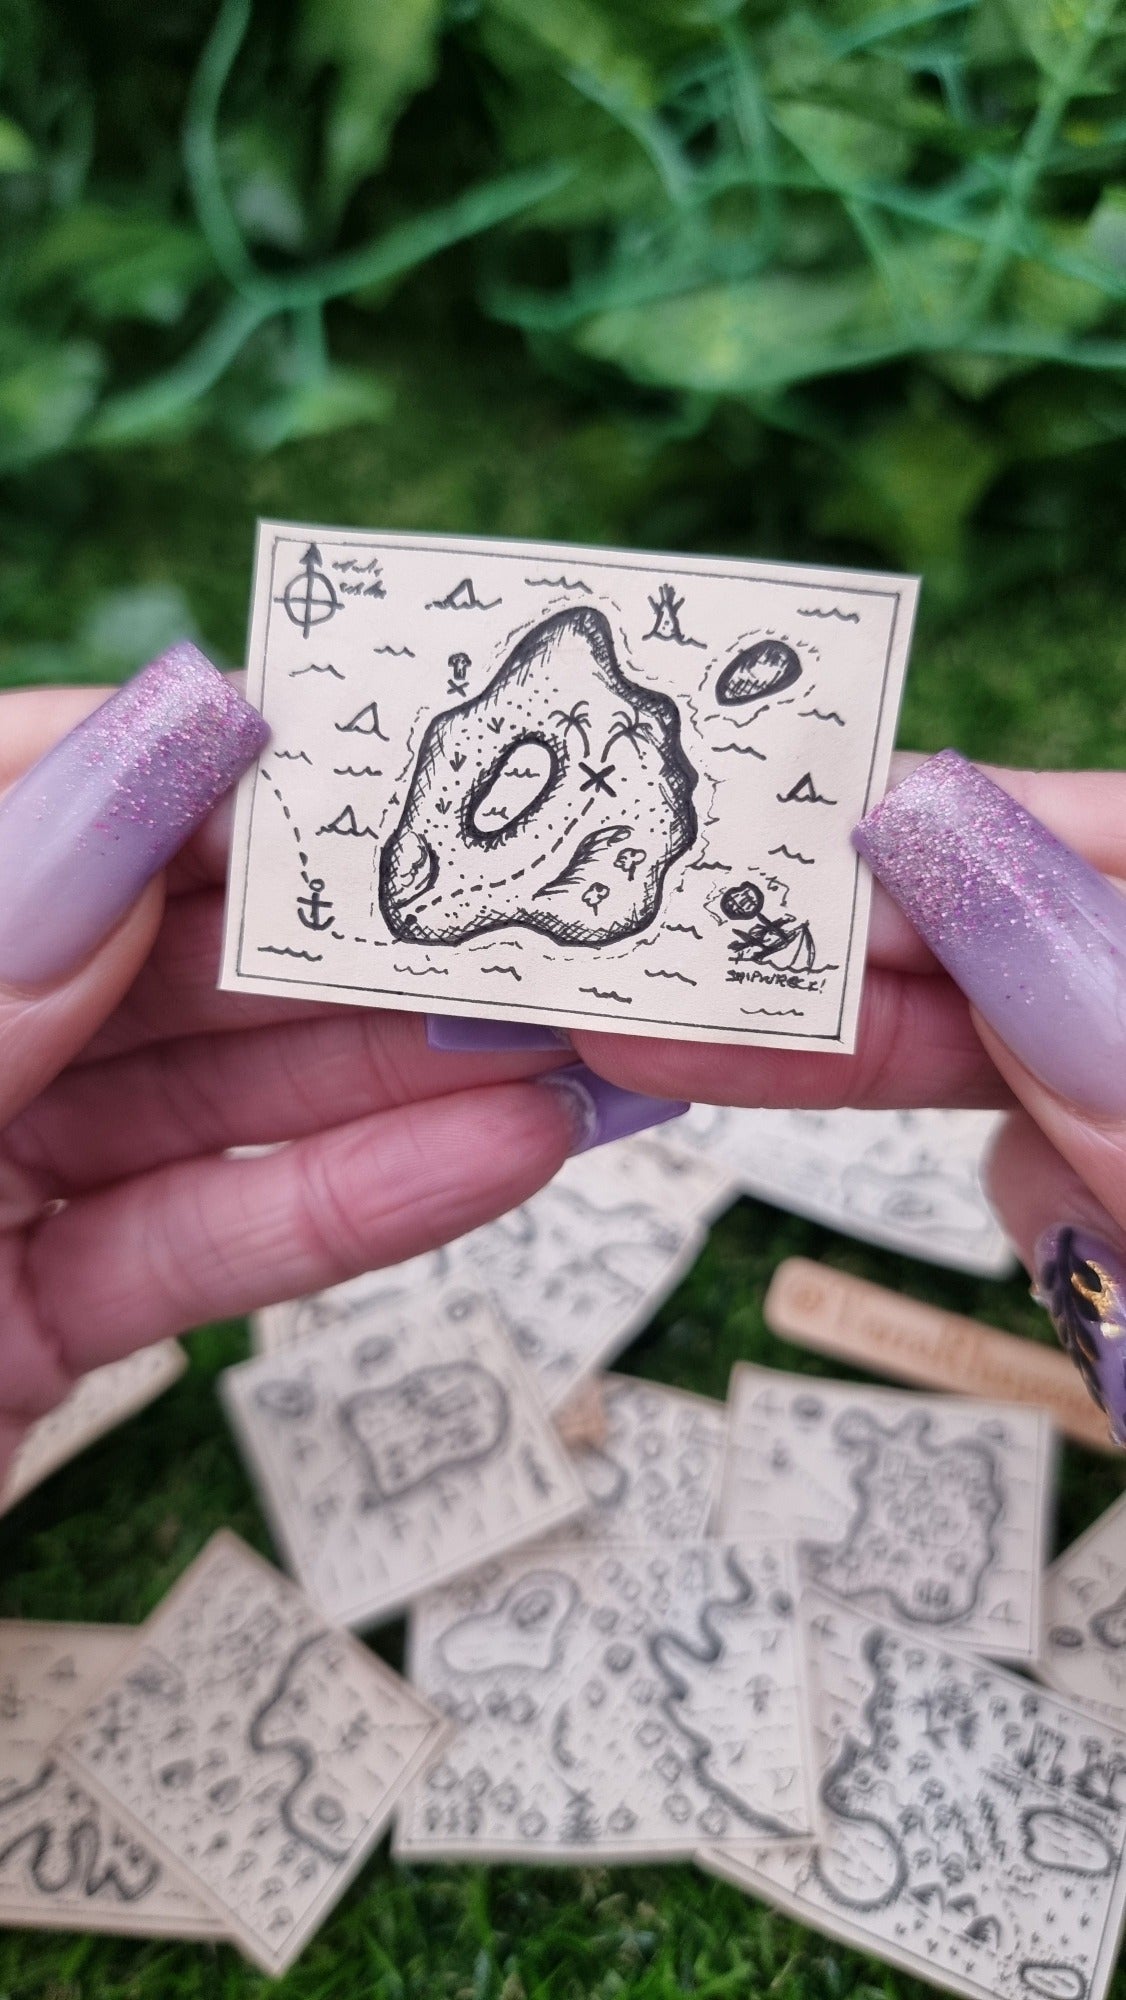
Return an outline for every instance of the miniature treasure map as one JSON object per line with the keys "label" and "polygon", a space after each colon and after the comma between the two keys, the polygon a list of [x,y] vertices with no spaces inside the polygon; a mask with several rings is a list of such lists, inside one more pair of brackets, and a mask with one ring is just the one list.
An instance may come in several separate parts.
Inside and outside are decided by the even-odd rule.
{"label": "miniature treasure map", "polygon": [[804,1576],[827,1592],[900,1624],[996,1658],[1033,1661],[1040,1647],[1040,1595],[1054,1463],[1054,1432],[1041,1410],[819,1380],[741,1364],[733,1372],[729,1404],[729,1445],[717,1518],[718,1531],[741,1538],[781,1534],[798,1544]]}
{"label": "miniature treasure map", "polygon": [[678,1147],[692,1145],[732,1175],[742,1191],[863,1239],[928,1260],[983,1275],[1004,1276],[1014,1267],[1014,1255],[981,1189],[981,1164],[1001,1121],[1001,1114],[976,1110],[739,1109],[697,1104],[670,1128]]}
{"label": "miniature treasure map", "polygon": [[611,1544],[533,1549],[502,1559],[416,1605],[410,1627],[410,1678],[457,1728],[443,1755],[408,1796],[396,1825],[396,1853],[407,1856],[599,1861],[688,1857],[707,1839],[787,1840],[812,1833],[804,1723],[805,1682],[798,1640],[791,1554],[783,1547],[713,1541],[663,1548]]}
{"label": "miniature treasure map", "polygon": [[1126,1730],[1126,1498],[1124,1494],[1054,1561],[1044,1576],[1044,1644],[1036,1667],[1041,1678],[1058,1691],[1094,1708]]}
{"label": "miniature treasure map", "polygon": [[429,1290],[364,1322],[341,1325],[227,1371],[222,1379],[222,1397],[279,1539],[311,1600],[341,1625],[364,1626],[389,1617],[424,1589],[475,1565],[488,1555],[536,1537],[574,1516],[583,1506],[584,1490],[523,1366],[485,1298],[455,1285]]}
{"label": "miniature treasure map", "polygon": [[62,1766],[50,1749],[53,1740],[129,1650],[135,1636],[129,1627],[0,1620],[0,1925],[175,1938],[224,1937],[222,1920],[197,1897],[188,1881]]}
{"label": "miniature treasure map", "polygon": [[350,1634],[331,1629],[295,1586],[227,1531],[218,1533],[130,1642],[102,1685],[59,1736],[59,1760],[186,1876],[231,1937],[262,1970],[279,1975],[293,1962],[371,1851],[404,1788],[439,1748],[447,1730],[425,1701]]}
{"label": "miniature treasure map", "polygon": [[247,689],[270,723],[271,742],[240,790],[233,843],[222,985],[243,990],[692,1039],[851,1050],[865,956],[870,883],[848,835],[885,786],[918,586],[912,578],[548,545],[323,530],[266,522],[259,529]]}
{"label": "miniature treasure map", "polygon": [[1102,2000],[1115,1967],[1126,1899],[1126,1737],[1013,1674],[945,1649],[937,1635],[908,1634],[809,1591],[801,1603],[811,1678],[820,1834],[816,1847],[728,1844],[701,1850],[701,1864],[818,1929],[971,2000]]}

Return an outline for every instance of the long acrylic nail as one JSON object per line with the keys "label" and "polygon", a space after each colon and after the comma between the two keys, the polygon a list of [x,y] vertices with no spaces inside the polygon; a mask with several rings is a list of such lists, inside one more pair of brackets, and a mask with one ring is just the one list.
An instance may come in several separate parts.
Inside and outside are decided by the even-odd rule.
{"label": "long acrylic nail", "polygon": [[682,1115],[690,1108],[688,1103],[661,1099],[623,1089],[598,1076],[584,1064],[577,1064],[554,1071],[537,1080],[540,1088],[554,1090],[565,1099],[574,1131],[573,1153],[581,1153],[661,1124]]}
{"label": "long acrylic nail", "polygon": [[562,1032],[545,1025],[466,1017],[452,1017],[432,1014],[426,1016],[426,1039],[430,1049],[445,1053],[485,1053],[559,1051],[571,1047],[568,1038]]}
{"label": "long acrylic nail", "polygon": [[971,1002],[1011,1050],[1044,1084],[1081,1106],[1117,1115],[1126,1111],[1126,899],[1099,873],[957,752],[946,751],[922,764],[866,817],[852,835],[857,849]]}
{"label": "long acrylic nail", "polygon": [[65,737],[0,798],[0,981],[31,988],[60,977],[77,965],[111,932],[149,879],[165,865],[259,753],[269,735],[263,719],[193,645],[184,641],[147,666]]}
{"label": "long acrylic nail", "polygon": [[1074,1360],[1094,1401],[1107,1415],[1111,1435],[1118,1444],[1126,1445],[1126,1268],[1117,1252],[1086,1230],[1063,1225],[1042,1235],[1036,1247],[1036,1297],[1049,1313],[1062,1346]]}

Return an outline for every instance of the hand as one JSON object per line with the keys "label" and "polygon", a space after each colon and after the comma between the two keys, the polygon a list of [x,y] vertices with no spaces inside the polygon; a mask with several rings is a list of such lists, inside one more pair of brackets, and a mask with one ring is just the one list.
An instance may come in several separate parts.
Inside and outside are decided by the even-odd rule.
{"label": "hand", "polygon": [[[450,1059],[426,1050],[422,1018],[223,994],[216,990],[227,823],[210,809],[252,760],[263,740],[262,720],[192,648],[176,648],[106,703],[104,691],[48,691],[0,696],[0,792],[0,826],[0,1470],[25,1427],[65,1395],[75,1375],[205,1319],[234,1314],[412,1256],[475,1227],[525,1199],[556,1172],[571,1149],[606,1136],[580,1098],[524,1081],[559,1058]],[[228,1160],[227,1147],[290,1142],[262,1158]]]}
{"label": "hand", "polygon": [[1126,831],[1126,789],[1121,778],[1088,776],[1036,781],[1058,832],[1068,823],[1077,847],[1069,847],[981,772],[949,751],[919,767],[858,829],[857,845],[965,996],[984,1055],[1019,1105],[1002,1128],[987,1176],[994,1205],[1031,1272],[1063,1344],[1075,1360],[1119,1443],[1126,1443],[1126,899],[1091,860],[1120,877],[1126,873],[1121,847]]}
{"label": "hand", "polygon": [[[742,1106],[1005,1107],[1011,1110],[995,1149],[988,1180],[995,1207],[1031,1272],[1061,1338],[1126,1444],[1126,900],[1106,877],[1126,882],[1126,777],[1116,773],[983,772],[946,752],[940,758],[897,757],[892,790],[857,830],[856,843],[878,876],[856,1053],[849,1057],[576,1033],[573,1045],[594,1070],[631,1090]],[[449,1022],[431,1024],[436,1045],[474,1045]]]}
{"label": "hand", "polygon": [[[856,1052],[847,1056],[574,1032],[570,1039],[590,1067],[623,1087],[660,1096],[739,1106],[910,1108],[919,1106],[996,1107],[1012,1105],[1011,1083],[977,1033],[968,1000],[890,894],[876,882]],[[992,770],[993,778],[1096,868],[1126,880],[1126,776],[1111,772],[1060,773]],[[893,786],[924,762],[917,754],[900,753],[893,760]]]}

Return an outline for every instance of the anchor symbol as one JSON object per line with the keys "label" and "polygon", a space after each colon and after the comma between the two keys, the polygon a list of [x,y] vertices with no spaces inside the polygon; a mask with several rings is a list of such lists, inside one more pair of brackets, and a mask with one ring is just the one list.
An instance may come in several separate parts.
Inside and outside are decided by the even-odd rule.
{"label": "anchor symbol", "polygon": [[300,627],[306,640],[313,627],[327,621],[341,608],[341,600],[331,579],[322,569],[320,552],[315,544],[309,544],[301,560],[300,572],[287,583],[279,600],[291,621]]}
{"label": "anchor symbol", "polygon": [[331,900],[323,898],[324,882],[322,878],[311,878],[308,883],[310,895],[297,897],[298,918],[304,926],[315,931],[327,930],[332,924],[331,912],[333,907]]}

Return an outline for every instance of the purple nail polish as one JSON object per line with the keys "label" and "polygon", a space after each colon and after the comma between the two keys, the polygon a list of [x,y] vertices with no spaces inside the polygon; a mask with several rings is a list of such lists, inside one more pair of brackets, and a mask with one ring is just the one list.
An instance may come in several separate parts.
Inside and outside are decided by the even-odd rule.
{"label": "purple nail polish", "polygon": [[193,645],[183,641],[146,667],[58,743],[0,799],[0,981],[31,988],[61,976],[77,965],[112,931],[148,880],[166,864],[258,754],[269,734],[263,719]]}
{"label": "purple nail polish", "polygon": [[1086,1230],[1065,1226],[1047,1232],[1036,1245],[1036,1297],[1049,1313],[1062,1346],[1076,1364],[1094,1401],[1107,1414],[1111,1435],[1117,1444],[1126,1445],[1126,1268],[1117,1252]]}
{"label": "purple nail polish", "polygon": [[426,1039],[430,1049],[446,1053],[497,1053],[565,1050],[570,1047],[569,1039],[561,1032],[544,1025],[465,1017],[426,1015]]}
{"label": "purple nail polish", "polygon": [[960,754],[947,750],[920,766],[853,830],[854,845],[968,998],[1017,1057],[1046,1085],[1079,1105],[1117,1115],[1126,1109],[1126,897]]}
{"label": "purple nail polish", "polygon": [[581,1153],[659,1125],[684,1114],[689,1108],[688,1103],[661,1099],[623,1089],[601,1078],[584,1064],[574,1064],[538,1079],[538,1087],[557,1091],[566,1098],[575,1133],[574,1153]]}

